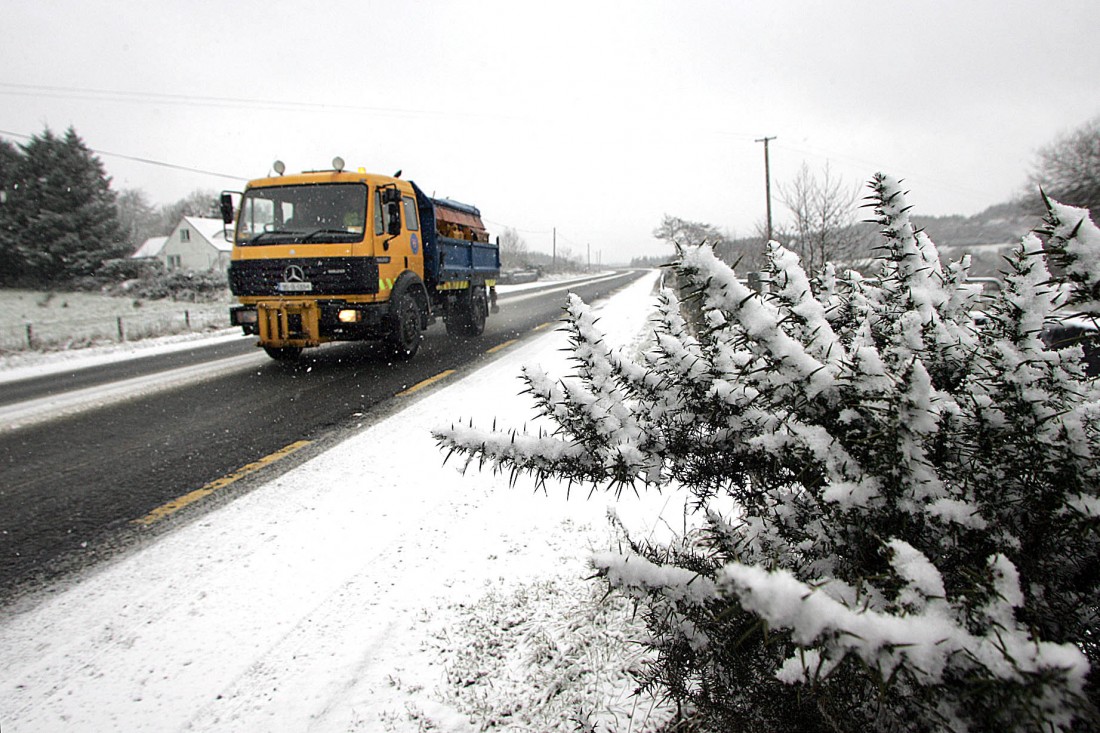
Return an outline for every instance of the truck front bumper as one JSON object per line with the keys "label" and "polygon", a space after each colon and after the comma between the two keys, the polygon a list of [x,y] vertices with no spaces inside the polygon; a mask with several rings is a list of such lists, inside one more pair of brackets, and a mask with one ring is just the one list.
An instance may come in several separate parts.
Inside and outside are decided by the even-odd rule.
{"label": "truck front bumper", "polygon": [[310,301],[300,302],[278,300],[234,307],[230,309],[230,321],[232,325],[240,326],[245,334],[259,335],[261,345],[277,347],[309,347],[336,340],[360,340],[380,337],[384,333],[383,320],[389,304],[366,304],[337,301]]}

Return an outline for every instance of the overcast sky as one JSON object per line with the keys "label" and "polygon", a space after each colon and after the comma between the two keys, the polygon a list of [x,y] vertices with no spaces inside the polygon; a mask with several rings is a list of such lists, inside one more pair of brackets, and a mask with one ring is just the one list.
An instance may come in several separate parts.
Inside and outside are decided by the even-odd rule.
{"label": "overcast sky", "polygon": [[[59,132],[71,125],[101,156],[116,189],[141,188],[154,203],[170,203],[196,189],[241,189],[245,179],[266,175],[277,158],[293,171],[329,167],[334,155],[374,172],[402,171],[427,191],[477,205],[495,235],[507,226],[517,229],[532,248],[549,252],[554,227],[559,248],[608,263],[668,252],[650,234],[665,213],[716,225],[738,236],[752,235],[766,216],[762,136],[770,137],[773,192],[805,162],[815,172],[827,165],[855,186],[880,169],[905,178],[918,214],[973,214],[1022,190],[1036,149],[1100,114],[1100,54],[1093,39],[1100,26],[1100,3],[1090,0],[743,2],[532,2],[206,1],[0,0],[5,27],[0,66],[0,136],[18,143],[47,126]],[[129,156],[231,176],[226,178],[127,160]]]}

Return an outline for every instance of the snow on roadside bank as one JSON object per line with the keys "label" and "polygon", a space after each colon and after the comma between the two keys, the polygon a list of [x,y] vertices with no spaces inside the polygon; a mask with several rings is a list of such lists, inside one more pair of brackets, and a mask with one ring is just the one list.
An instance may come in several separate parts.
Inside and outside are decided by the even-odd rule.
{"label": "snow on roadside bank", "polygon": [[244,336],[238,327],[210,332],[198,332],[116,343],[91,346],[75,349],[44,352],[34,351],[19,351],[0,356],[0,384],[13,381],[117,362],[123,360],[176,352],[200,346],[255,338]]}
{"label": "snow on roadside bank", "polygon": [[[630,716],[629,648],[597,645],[635,633],[618,614],[588,604],[587,555],[612,540],[604,516],[610,497],[566,500],[564,488],[537,495],[523,482],[511,489],[503,477],[445,467],[429,431],[452,418],[520,425],[534,414],[517,376],[523,363],[540,363],[559,375],[568,372],[565,333],[552,332],[527,342],[460,381],[425,393],[416,402],[301,466],[95,573],[28,612],[0,621],[0,652],[6,663],[0,682],[0,715],[5,726],[20,731],[58,730],[478,730],[493,719],[497,728],[576,729],[569,716]],[[599,312],[609,339],[629,347],[643,337],[656,272],[616,294]],[[628,524],[654,526],[662,509],[674,527],[680,514],[669,496],[624,497],[615,508]],[[607,634],[593,633],[588,621],[609,624]],[[644,707],[633,730],[642,730]]]}

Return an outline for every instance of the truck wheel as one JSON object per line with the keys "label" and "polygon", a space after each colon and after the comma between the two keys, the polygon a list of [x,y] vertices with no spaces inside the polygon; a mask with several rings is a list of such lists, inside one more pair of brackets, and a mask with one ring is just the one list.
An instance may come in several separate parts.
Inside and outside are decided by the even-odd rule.
{"label": "truck wheel", "polygon": [[389,344],[394,356],[400,359],[411,359],[419,349],[422,338],[420,309],[414,297],[406,292],[399,296],[394,306],[394,326],[389,338]]}
{"label": "truck wheel", "polygon": [[476,288],[463,298],[452,306],[446,319],[447,332],[452,335],[477,336],[483,334],[488,311],[487,299],[483,288]]}
{"label": "truck wheel", "polygon": [[461,320],[457,307],[448,307],[447,311],[444,316],[444,324],[448,335],[462,335]]}
{"label": "truck wheel", "polygon": [[474,290],[471,294],[465,319],[465,334],[469,336],[480,336],[484,331],[488,312],[488,303],[484,289],[479,287]]}
{"label": "truck wheel", "polygon": [[297,360],[303,350],[302,347],[281,347],[263,346],[264,349],[268,356],[277,361],[284,362],[292,362]]}

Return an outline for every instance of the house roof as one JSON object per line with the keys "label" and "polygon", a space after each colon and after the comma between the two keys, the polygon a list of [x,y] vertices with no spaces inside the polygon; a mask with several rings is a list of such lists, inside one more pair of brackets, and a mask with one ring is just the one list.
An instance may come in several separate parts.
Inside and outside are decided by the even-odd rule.
{"label": "house roof", "polygon": [[146,240],[129,256],[132,258],[149,258],[156,257],[161,251],[167,242],[168,236],[162,236],[158,237],[152,237]]}
{"label": "house roof", "polygon": [[221,219],[194,217],[184,217],[183,220],[195,231],[217,249],[224,252],[232,251],[232,242],[225,237],[225,225]]}

